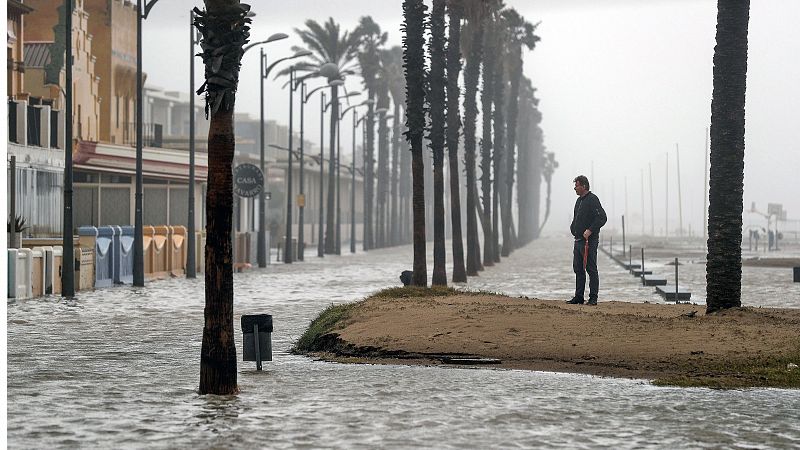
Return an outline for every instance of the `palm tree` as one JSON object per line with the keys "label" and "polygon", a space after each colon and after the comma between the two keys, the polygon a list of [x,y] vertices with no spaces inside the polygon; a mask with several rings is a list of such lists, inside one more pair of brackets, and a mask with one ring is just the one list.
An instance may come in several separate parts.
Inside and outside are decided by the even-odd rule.
{"label": "palm tree", "polygon": [[463,239],[461,225],[461,203],[459,188],[458,148],[459,144],[459,131],[461,124],[459,105],[460,90],[458,80],[461,69],[460,38],[461,24],[463,13],[463,7],[462,0],[450,0],[448,5],[449,25],[449,31],[447,53],[447,143],[449,162],[452,241],[453,265],[453,282],[466,282],[467,280],[464,258]]}
{"label": "palm tree", "polygon": [[378,134],[377,194],[376,211],[376,247],[387,247],[387,222],[386,217],[389,188],[389,129],[387,125],[387,117],[390,104],[389,87],[389,81],[383,72],[378,79],[377,86]]}
{"label": "palm tree", "polygon": [[379,55],[380,47],[384,45],[387,39],[387,33],[381,31],[380,26],[369,16],[365,16],[360,19],[358,31],[361,37],[361,43],[358,55],[358,60],[364,84],[368,94],[368,113],[366,117],[367,137],[364,180],[364,236],[363,241],[364,251],[375,247],[374,235],[374,169],[375,159],[374,142],[375,138],[374,129],[374,104],[378,82],[377,78],[380,67],[380,59]]}
{"label": "palm tree", "polygon": [[714,56],[710,159],[707,276],[707,312],[741,306],[741,255],[745,130],[745,105],[749,12],[749,0],[718,0],[716,44]]}
{"label": "palm tree", "polygon": [[508,41],[507,62],[509,70],[509,79],[511,87],[508,100],[507,131],[507,138],[505,155],[506,161],[504,173],[505,187],[504,185],[505,199],[503,208],[503,244],[502,255],[507,256],[516,245],[511,239],[513,232],[513,225],[511,204],[513,193],[516,137],[517,127],[518,104],[523,63],[522,54],[522,46],[532,50],[540,38],[534,34],[536,26],[529,23],[512,7],[501,12],[506,28],[506,33]]}
{"label": "palm tree", "polygon": [[412,166],[414,258],[412,283],[417,286],[427,286],[426,249],[425,234],[424,173],[422,143],[426,123],[425,110],[425,66],[424,43],[424,22],[427,8],[421,0],[403,0],[403,23],[403,56],[407,90],[406,101],[406,137],[411,146]]}
{"label": "palm tree", "polygon": [[469,0],[464,3],[466,16],[468,20],[462,35],[462,46],[467,52],[467,63],[464,74],[465,93],[464,98],[464,147],[467,197],[466,202],[467,255],[466,268],[467,276],[476,276],[478,271],[482,269],[476,217],[477,205],[475,163],[476,149],[476,119],[478,111],[476,97],[483,53],[484,17],[486,10],[484,4],[481,0]]}
{"label": "palm tree", "polygon": [[402,108],[405,103],[405,78],[403,74],[403,52],[401,46],[395,46],[389,49],[381,51],[381,59],[382,75],[388,84],[388,88],[392,98],[394,119],[393,124],[391,149],[390,204],[388,235],[387,241],[389,245],[396,245],[400,243],[400,231],[399,210],[401,199],[399,193],[400,143],[402,116]]}
{"label": "palm tree", "polygon": [[495,85],[495,76],[497,52],[496,43],[496,30],[494,18],[491,12],[485,15],[485,32],[483,44],[483,86],[481,98],[482,114],[481,164],[480,162],[481,174],[482,208],[481,222],[483,230],[484,242],[483,266],[494,266],[494,238],[492,228],[492,191],[491,187],[492,175],[492,106],[494,98],[493,93]]}
{"label": "palm tree", "polygon": [[520,245],[526,244],[538,236],[540,189],[542,174],[543,133],[539,126],[542,117],[537,108],[538,100],[534,95],[534,91],[529,80],[523,76],[520,84],[519,100],[520,110],[516,130],[518,137],[519,158],[517,171],[519,179],[518,190],[519,233]]}
{"label": "palm tree", "polygon": [[[297,34],[312,53],[308,60],[299,62],[294,65],[295,71],[326,77],[328,82],[343,78],[347,75],[355,74],[355,65],[361,40],[361,36],[358,29],[352,33],[346,31],[342,32],[340,26],[330,17],[324,26],[313,20],[309,20],[305,22],[306,29],[294,29]],[[335,226],[335,208],[336,177],[330,176],[328,180],[328,192],[326,212],[325,253],[336,253]],[[338,86],[333,85],[331,89],[331,102],[329,154],[329,173],[334,175],[336,160],[337,118],[339,117]],[[287,74],[291,67],[279,72],[278,76]],[[301,50],[295,46],[294,50]]]}
{"label": "palm tree", "polygon": [[[492,161],[493,178],[492,193],[492,255],[495,262],[499,262],[501,254],[499,239],[500,232],[499,221],[501,200],[505,205],[505,190],[501,188],[505,175],[505,168],[504,163],[506,159],[504,142],[506,130],[506,125],[504,113],[506,84],[507,84],[505,67],[507,47],[507,37],[508,31],[503,16],[498,14],[495,20],[494,47],[495,60],[493,96],[494,111],[493,122],[494,135]],[[510,240],[510,236],[505,232],[508,222],[506,219],[503,223],[504,230],[503,237],[504,245]],[[507,252],[502,256],[509,256]]]}
{"label": "palm tree", "polygon": [[544,218],[541,224],[538,228],[539,231],[543,228],[549,218],[551,201],[551,186],[552,176],[556,168],[558,168],[558,163],[555,159],[555,156],[553,152],[546,152],[544,155],[542,165],[543,165],[542,174],[547,186],[546,195],[546,206]]}
{"label": "palm tree", "polygon": [[235,142],[233,122],[234,108],[241,59],[244,53],[243,46],[248,42],[250,18],[245,18],[250,8],[236,0],[205,0],[205,10],[194,9],[196,27],[202,35],[201,45],[206,81],[198,91],[206,94],[206,117],[210,116],[208,140],[208,162],[207,217],[205,253],[205,294],[204,325],[201,352],[199,393],[204,394],[230,395],[238,393],[236,355],[233,320],[233,253],[231,235],[232,230],[233,198],[232,164],[235,150]]}
{"label": "palm tree", "polygon": [[447,285],[445,246],[444,179],[443,175],[444,163],[445,125],[446,118],[445,109],[445,88],[446,84],[445,71],[445,10],[446,0],[433,0],[433,4],[430,21],[430,35],[429,52],[431,63],[429,79],[429,99],[431,128],[429,136],[433,159],[433,204],[434,248],[434,263],[432,279],[432,285]]}

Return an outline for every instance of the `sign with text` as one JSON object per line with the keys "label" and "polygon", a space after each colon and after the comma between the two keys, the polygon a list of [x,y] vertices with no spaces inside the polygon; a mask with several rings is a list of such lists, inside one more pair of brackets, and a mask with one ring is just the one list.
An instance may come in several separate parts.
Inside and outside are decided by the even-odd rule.
{"label": "sign with text", "polygon": [[262,171],[256,166],[248,163],[244,163],[235,167],[233,173],[233,177],[234,193],[239,196],[248,198],[257,196],[261,193],[264,183],[264,179]]}

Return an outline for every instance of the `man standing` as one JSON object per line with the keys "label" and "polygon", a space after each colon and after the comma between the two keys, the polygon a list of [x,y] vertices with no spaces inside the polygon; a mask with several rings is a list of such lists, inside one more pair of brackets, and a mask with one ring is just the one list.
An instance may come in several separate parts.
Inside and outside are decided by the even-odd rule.
{"label": "man standing", "polygon": [[576,275],[576,285],[575,296],[566,303],[571,304],[583,304],[587,272],[590,279],[589,285],[590,289],[588,305],[597,305],[599,285],[599,279],[597,267],[597,254],[600,228],[606,223],[607,217],[598,197],[589,190],[589,181],[586,176],[580,175],[574,179],[574,189],[578,197],[574,209],[574,214],[570,229],[574,237],[573,268]]}

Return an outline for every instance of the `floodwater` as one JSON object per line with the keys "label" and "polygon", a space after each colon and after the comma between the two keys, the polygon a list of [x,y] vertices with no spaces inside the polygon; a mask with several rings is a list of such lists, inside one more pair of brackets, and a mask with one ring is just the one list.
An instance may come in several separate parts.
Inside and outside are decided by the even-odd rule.
{"label": "floodwater", "polygon": [[[318,259],[310,251],[306,262],[289,265],[273,264],[269,268],[236,275],[235,318],[241,394],[235,397],[201,396],[197,394],[203,314],[203,280],[175,279],[150,283],[143,289],[120,287],[84,293],[71,302],[52,297],[8,303],[8,443],[10,448],[109,448],[113,447],[148,448],[484,448],[488,447],[635,448],[652,447],[795,448],[800,446],[800,391],[772,389],[723,391],[653,387],[645,380],[614,379],[582,375],[509,370],[408,366],[349,365],[321,362],[287,353],[307,325],[327,305],[359,299],[385,286],[397,285],[400,271],[411,267],[410,246]],[[571,248],[569,237],[538,240],[470,281],[468,287],[543,298],[567,299],[572,295]],[[800,307],[800,283],[784,282],[780,269],[744,270],[744,304]],[[253,362],[241,363],[240,314],[268,313],[274,315],[273,359],[258,373]],[[601,254],[601,300],[659,301],[658,297]],[[688,263],[681,267],[693,281],[704,275],[704,265]],[[763,284],[775,285],[786,294],[777,299]]]}

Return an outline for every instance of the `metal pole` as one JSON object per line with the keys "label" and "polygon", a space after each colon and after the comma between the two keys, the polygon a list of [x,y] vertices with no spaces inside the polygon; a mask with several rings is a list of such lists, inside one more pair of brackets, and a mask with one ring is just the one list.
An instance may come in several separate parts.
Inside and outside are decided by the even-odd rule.
{"label": "metal pole", "polygon": [[73,197],[73,179],[72,146],[73,141],[72,124],[73,119],[72,114],[72,97],[73,93],[72,82],[73,59],[72,54],[72,0],[65,0],[66,57],[65,90],[65,159],[64,182],[63,238],[62,277],[62,297],[72,298],[75,294],[74,279],[73,217],[72,201]]}
{"label": "metal pole", "polygon": [[293,258],[292,249],[292,231],[291,227],[292,223],[292,173],[293,151],[293,107],[294,75],[294,65],[290,69],[289,92],[289,123],[288,138],[289,142],[288,147],[289,151],[288,158],[287,183],[287,196],[286,200],[287,204],[284,261],[287,264],[291,263]]}
{"label": "metal pole", "polygon": [[644,188],[643,169],[640,169],[640,181],[641,183],[640,188],[641,210],[641,234],[644,238],[645,232],[645,211]]}
{"label": "metal pole", "polygon": [[264,84],[267,56],[262,47],[260,50],[260,72],[259,76],[260,94],[260,166],[264,179],[264,183],[259,194],[259,228],[257,236],[257,257],[258,265],[261,269],[267,266],[266,229],[266,190],[268,186],[265,168],[265,134],[264,129],[265,125],[264,110]]}
{"label": "metal pole", "polygon": [[17,240],[16,223],[16,155],[10,155],[10,174],[9,178],[10,190],[9,196],[10,204],[10,225],[9,230],[11,239],[7,244],[7,248],[15,248]]}
{"label": "metal pole", "polygon": [[356,146],[357,115],[355,109],[353,113],[352,148],[351,175],[351,195],[350,199],[351,203],[350,208],[351,208],[350,247],[350,253],[356,253],[356,244],[355,240],[356,236],[355,227],[355,172]]}
{"label": "metal pole", "polygon": [[367,233],[367,210],[366,206],[367,200],[366,192],[367,188],[367,179],[366,174],[367,170],[366,166],[368,162],[367,159],[367,153],[366,149],[367,145],[367,121],[365,117],[363,120],[362,133],[362,166],[363,170],[362,177],[362,192],[363,196],[362,209],[362,237],[363,235],[362,246],[362,250],[368,250]]}
{"label": "metal pole", "polygon": [[676,256],[674,261],[675,265],[675,300],[677,304],[678,302],[678,259]]}
{"label": "metal pole", "polygon": [[626,250],[625,246],[626,244],[625,227],[625,215],[623,214],[621,218],[622,222],[622,240],[623,240],[622,244],[623,254],[623,258],[625,255]]}
{"label": "metal pole", "polygon": [[641,250],[641,268],[640,266],[641,272],[641,277],[642,283],[644,286],[645,266],[644,251],[644,247],[642,247]]}
{"label": "metal pole", "polygon": [[298,247],[296,260],[300,261],[304,261],[304,208],[305,204],[304,183],[304,165],[305,161],[304,156],[304,108],[306,97],[306,85],[304,80],[300,86],[300,94],[301,98],[300,109],[300,153],[299,162],[300,166],[299,173],[299,194],[303,201],[299,203],[298,222]]}
{"label": "metal pole", "polygon": [[650,202],[651,216],[651,235],[655,237],[655,231],[654,224],[655,226],[654,217],[654,199],[653,195],[652,176],[652,167],[651,163],[648,163],[649,173]]}
{"label": "metal pole", "polygon": [[142,166],[143,112],[143,104],[142,55],[142,0],[137,0],[137,61],[136,84],[137,99],[136,110],[136,125],[135,202],[135,216],[133,268],[133,286],[144,287],[143,235],[143,220],[142,216],[143,206]]}
{"label": "metal pole", "polygon": [[664,206],[665,214],[665,238],[668,238],[669,234],[668,229],[668,221],[669,211],[668,207],[669,193],[668,171],[669,161],[668,153],[666,153],[665,176],[665,202]]}
{"label": "metal pole", "polygon": [[324,212],[324,184],[323,180],[324,176],[324,139],[325,141],[324,126],[325,98],[325,94],[323,91],[320,95],[320,158],[319,162],[320,166],[319,189],[320,195],[318,227],[318,257],[324,257],[324,234],[323,230]]}
{"label": "metal pole", "polygon": [[[340,165],[340,128],[341,116],[338,116],[336,122],[336,141],[337,145],[336,154],[336,217],[335,244],[335,253],[340,256],[341,252],[341,188]],[[339,102],[338,98],[333,101]],[[338,107],[336,111],[340,109]]]}
{"label": "metal pole", "polygon": [[682,238],[683,234],[682,209],[681,181],[680,170],[679,147],[676,142],[676,163],[677,179],[678,195],[679,217],[679,234]]}
{"label": "metal pole", "polygon": [[189,100],[189,175],[188,198],[188,220],[187,251],[186,274],[186,278],[196,278],[196,251],[195,228],[195,121],[195,92],[194,83],[195,69],[194,60],[195,32],[193,24],[194,16],[193,11],[190,11],[190,67]]}

